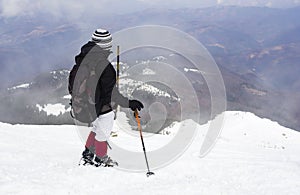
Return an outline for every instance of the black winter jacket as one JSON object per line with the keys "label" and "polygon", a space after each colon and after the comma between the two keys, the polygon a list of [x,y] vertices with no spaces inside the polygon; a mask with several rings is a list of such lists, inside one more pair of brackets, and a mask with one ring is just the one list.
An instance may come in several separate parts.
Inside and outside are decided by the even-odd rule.
{"label": "black winter jacket", "polygon": [[75,58],[75,62],[81,66],[88,66],[95,67],[96,74],[99,78],[97,84],[95,94],[96,111],[98,116],[112,111],[112,103],[128,108],[129,104],[129,100],[125,97],[121,95],[116,87],[116,72],[114,68],[111,63],[107,59],[111,52],[107,50],[102,49],[93,42],[89,41],[88,43],[81,47],[81,52]]}

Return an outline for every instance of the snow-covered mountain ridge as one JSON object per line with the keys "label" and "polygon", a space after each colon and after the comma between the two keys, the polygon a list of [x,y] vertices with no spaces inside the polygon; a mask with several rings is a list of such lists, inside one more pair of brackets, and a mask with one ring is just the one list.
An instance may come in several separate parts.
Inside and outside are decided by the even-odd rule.
{"label": "snow-covered mountain ridge", "polygon": [[[0,97],[2,105],[2,109],[0,113],[0,121],[11,123],[50,124],[72,124],[73,122],[69,114],[70,109],[68,91],[67,89],[69,70],[64,69],[60,69],[38,75],[34,79],[14,85],[2,93],[0,93]],[[267,88],[260,81],[255,74],[238,75],[220,67],[226,88],[227,102],[227,110],[240,110],[252,112],[261,117],[269,118],[278,122],[282,125],[297,130],[300,128],[299,121],[296,119],[300,111],[296,109],[297,102],[291,101],[282,102],[283,97],[285,99],[291,96],[289,93],[280,93]],[[171,107],[170,113],[175,115],[169,117],[173,119],[177,118],[174,107],[176,111],[176,102],[180,102],[180,98],[166,86],[160,85],[157,83],[145,83],[138,81],[132,80],[131,76],[126,74],[127,70],[131,67],[129,64],[134,63],[138,64],[145,63],[147,68],[143,70],[142,74],[148,76],[155,75],[157,70],[154,70],[151,66],[147,66],[151,60],[141,59],[133,62],[122,61],[121,66],[120,89],[121,93],[130,98],[142,98],[147,108],[152,103],[151,100],[158,100],[163,104]],[[210,111],[210,93],[206,86],[205,81],[202,76],[202,72],[183,63],[178,68],[191,82],[198,96],[198,100],[202,109],[202,114],[201,123],[207,122],[210,118],[209,109]],[[165,55],[149,56],[152,60],[165,62],[169,60],[175,60],[176,55],[169,55]],[[298,97],[297,92],[293,96]],[[23,113],[29,113],[25,117]],[[193,106],[191,101],[191,111]],[[115,62],[111,63],[115,66]]]}
{"label": "snow-covered mountain ridge", "polygon": [[[262,119],[250,113],[238,112],[226,112],[223,130],[215,146],[209,154],[203,158],[199,158],[199,151],[209,123],[198,127],[198,133],[193,142],[185,153],[179,158],[168,166],[154,171],[156,175],[147,178],[144,172],[134,172],[111,168],[78,167],[77,164],[84,146],[81,140],[78,136],[77,127],[72,125],[52,126],[22,125],[13,125],[0,123],[0,154],[1,158],[0,167],[1,179],[0,190],[1,194],[105,194],[180,194],[184,193],[192,194],[299,194],[300,190],[300,146],[300,133],[281,126],[276,123],[266,119]],[[119,145],[126,145],[139,151],[138,155],[143,155],[139,137],[132,136],[121,130],[116,123],[114,129],[118,131],[118,137],[112,137],[111,141]],[[166,143],[172,135],[156,135],[156,138],[145,136],[145,143],[147,149]],[[151,158],[149,160],[151,169]]]}

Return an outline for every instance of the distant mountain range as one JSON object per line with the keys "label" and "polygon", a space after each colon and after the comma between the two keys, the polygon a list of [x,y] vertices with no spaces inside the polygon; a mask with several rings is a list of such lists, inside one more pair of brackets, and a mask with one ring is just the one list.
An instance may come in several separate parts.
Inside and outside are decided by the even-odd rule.
{"label": "distant mountain range", "polygon": [[[37,75],[32,81],[14,86],[2,91],[0,95],[1,106],[0,117],[0,121],[12,123],[33,124],[73,124],[74,122],[69,113],[70,109],[67,87],[69,71],[63,69]],[[281,100],[287,100],[290,98],[289,94],[275,91],[268,88],[260,83],[260,79],[253,74],[248,74],[240,75],[221,67],[221,70],[225,84],[227,96],[227,110],[250,111],[261,117],[271,119],[278,122],[283,125],[300,131],[300,122],[296,119],[300,116],[298,108],[291,105],[297,105],[297,101],[300,96],[294,93],[290,101],[286,103]],[[150,119],[147,113],[150,105],[155,102],[159,102],[166,106],[167,117],[162,126],[163,128],[180,119],[180,99],[171,91],[164,86],[156,83],[151,83],[143,84],[126,78],[121,80],[120,89],[121,93],[130,98],[137,98],[143,101],[146,110],[143,115],[142,120],[143,124],[147,124]],[[177,67],[191,82],[197,94],[201,110],[201,124],[206,123],[211,117],[211,100],[210,93],[200,72],[193,71],[184,65]],[[188,110],[192,113],[194,112],[195,102],[190,102]],[[149,69],[141,74],[155,74],[155,70]],[[155,128],[146,125],[144,131],[150,131]],[[125,112],[131,116],[130,111],[125,109]],[[189,98],[188,94],[185,98]],[[162,121],[156,121],[157,123]]]}
{"label": "distant mountain range", "polygon": [[[111,33],[129,27],[145,24],[157,24],[171,26],[187,32],[203,43],[211,53],[219,66],[223,75],[227,91],[228,109],[250,111],[260,116],[269,118],[277,121],[283,125],[300,130],[300,106],[298,102],[300,98],[300,81],[299,77],[300,69],[299,63],[300,55],[300,7],[285,9],[278,9],[251,7],[226,7],[221,6],[201,9],[149,9],[130,14],[110,16],[92,19],[90,24],[74,23],[69,23],[65,20],[49,20],[49,15],[42,14],[37,17],[18,17],[7,19],[0,19],[0,51],[1,65],[0,81],[2,89],[1,98],[1,108],[0,121],[11,122],[30,122],[29,115],[24,119],[18,118],[15,112],[22,113],[31,106],[35,113],[41,112],[35,104],[43,105],[51,103],[63,103],[67,110],[68,101],[62,97],[67,94],[66,87],[66,70],[55,79],[52,73],[40,74],[61,68],[70,70],[74,62],[74,56],[79,52],[80,46],[88,40],[94,29],[100,26],[110,27]],[[8,105],[25,105],[25,109],[20,106],[10,114]],[[189,73],[189,79],[201,79],[196,73]],[[206,97],[207,92],[204,88],[200,88],[198,93]],[[60,121],[56,118],[51,119],[53,123],[61,123],[67,120],[67,114],[64,120]],[[24,84],[28,84],[15,89],[16,83]],[[203,107],[208,105],[202,100]],[[31,118],[39,119],[37,115]],[[207,115],[203,120],[208,120]]]}
{"label": "distant mountain range", "polygon": [[18,17],[6,19],[0,19],[0,56],[1,60],[0,87],[12,85],[17,81],[23,82],[24,78],[30,78],[35,74],[60,68],[70,68],[74,62],[73,58],[79,51],[81,45],[89,39],[94,29],[100,26],[107,27],[113,32],[129,27],[145,24],[160,24],[174,27],[184,31],[195,37],[207,47],[219,65],[238,73],[254,72],[268,84],[277,88],[300,90],[300,84],[295,74],[299,71],[297,62],[299,62],[300,26],[300,7],[285,9],[278,9],[251,7],[221,7],[199,9],[180,9],[176,10],[156,9],[149,9],[130,14],[110,16],[91,19],[90,24],[74,23],[69,23],[65,20],[49,20],[50,15],[42,14],[36,16]]}

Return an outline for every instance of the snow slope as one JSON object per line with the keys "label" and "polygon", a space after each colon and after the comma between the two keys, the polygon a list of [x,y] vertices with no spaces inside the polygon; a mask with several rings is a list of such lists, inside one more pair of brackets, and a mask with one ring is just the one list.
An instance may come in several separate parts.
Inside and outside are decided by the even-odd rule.
{"label": "snow slope", "polygon": [[42,106],[38,104],[36,104],[36,106],[39,110],[40,113],[42,110],[46,112],[48,117],[48,115],[60,116],[58,115],[63,114],[70,111],[71,109],[69,106],[66,110],[66,106],[60,103],[56,103],[58,104],[47,104]]}
{"label": "snow slope", "polygon": [[[156,175],[147,178],[144,172],[130,172],[112,168],[98,168],[77,166],[83,148],[83,144],[77,133],[77,127],[67,125],[57,126],[12,125],[0,123],[0,194],[185,194],[294,194],[300,194],[300,133],[280,126],[276,123],[266,119],[262,119],[250,113],[238,112],[226,112],[225,123],[221,136],[212,151],[203,158],[199,158],[200,147],[208,124],[198,127],[199,133],[187,151],[173,163],[166,167],[154,171]],[[142,151],[138,137],[132,136],[125,132],[120,131],[118,137],[112,137],[111,141]],[[146,147],[150,149],[155,145],[170,139],[171,135],[156,135],[156,139],[145,137]]]}

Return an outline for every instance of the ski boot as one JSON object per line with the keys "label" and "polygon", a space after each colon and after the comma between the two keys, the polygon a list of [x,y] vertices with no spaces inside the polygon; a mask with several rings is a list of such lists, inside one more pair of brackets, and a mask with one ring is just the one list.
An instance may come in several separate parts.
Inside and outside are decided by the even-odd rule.
{"label": "ski boot", "polygon": [[81,165],[94,165],[94,164],[93,160],[95,155],[94,156],[93,150],[95,149],[91,148],[92,149],[85,148],[85,149],[82,154],[82,158],[80,160],[79,165],[81,164],[81,160],[83,160],[83,164]]}
{"label": "ski boot", "polygon": [[102,157],[100,157],[96,156],[94,162],[95,160],[95,166],[97,167],[101,166],[105,167],[109,167],[118,166],[118,163],[110,158],[110,157],[106,155]]}

